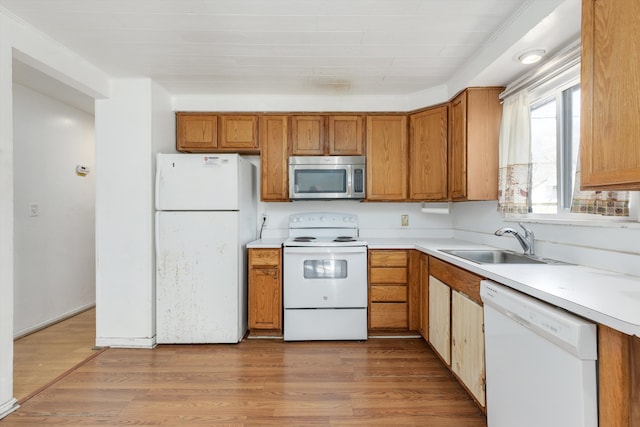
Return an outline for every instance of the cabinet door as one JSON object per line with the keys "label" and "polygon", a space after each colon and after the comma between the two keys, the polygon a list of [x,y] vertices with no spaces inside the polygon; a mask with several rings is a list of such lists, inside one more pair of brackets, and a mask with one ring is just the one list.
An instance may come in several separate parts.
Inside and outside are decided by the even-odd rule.
{"label": "cabinet door", "polygon": [[220,148],[232,150],[245,150],[252,151],[258,149],[258,119],[256,115],[222,115],[220,118],[220,133],[219,144]]}
{"label": "cabinet door", "polygon": [[452,370],[478,402],[481,406],[485,407],[485,396],[484,385],[485,371],[484,348],[483,317],[483,311],[482,307],[457,291],[453,291],[451,305],[451,364]]}
{"label": "cabinet door", "polygon": [[249,327],[252,331],[261,330],[282,331],[282,265],[281,260],[282,254],[280,249],[271,249],[253,248],[248,250],[248,263],[249,267],[248,284],[248,315]]}
{"label": "cabinet door", "polygon": [[446,200],[448,196],[447,191],[448,169],[447,164],[448,136],[447,125],[447,106],[442,106],[410,116],[409,164],[409,196],[411,200],[433,201],[438,200]]}
{"label": "cabinet door", "polygon": [[467,92],[462,92],[449,104],[449,115],[448,119],[449,131],[449,197],[454,200],[465,199],[467,194],[466,146],[467,142],[466,123]]}
{"label": "cabinet door", "polygon": [[498,176],[499,136],[500,124],[502,116],[502,105],[498,95],[505,89],[502,87],[489,87],[485,88],[467,88],[466,113],[466,160],[466,200],[497,200],[498,188]]}
{"label": "cabinet door", "polygon": [[325,116],[314,115],[312,116],[291,116],[291,137],[292,155],[321,155],[325,154]]}
{"label": "cabinet door", "polygon": [[176,113],[176,148],[178,151],[191,152],[210,152],[218,148],[217,133],[217,124],[218,116],[214,114],[198,113]]}
{"label": "cabinet door", "polygon": [[261,268],[250,268],[249,281],[249,324],[249,329],[259,329],[278,330],[282,329],[282,304],[281,281],[280,271],[279,267]]}
{"label": "cabinet door", "polygon": [[451,311],[450,302],[450,288],[444,283],[430,275],[429,280],[429,341],[433,347],[448,366],[451,362],[450,351],[450,342],[451,338],[450,325],[450,315]]}
{"label": "cabinet door", "polygon": [[640,190],[640,123],[637,116],[640,111],[640,57],[637,50],[640,45],[640,33],[638,29],[638,17],[640,13],[640,3],[636,0],[584,0],[582,12],[581,106],[581,184],[583,189],[613,189]]}
{"label": "cabinet door", "polygon": [[364,155],[364,130],[363,132],[364,118],[360,115],[346,115],[342,116],[328,116],[329,140],[329,155]]}
{"label": "cabinet door", "polygon": [[406,116],[368,116],[366,125],[367,179],[367,200],[407,200],[407,157],[408,153],[407,134],[407,121]]}
{"label": "cabinet door", "polygon": [[288,201],[288,117],[277,115],[260,116],[260,145],[261,185],[261,201]]}
{"label": "cabinet door", "polygon": [[502,106],[499,99],[499,94],[505,89],[501,87],[490,87],[488,88],[471,88],[464,91],[451,101],[449,108],[449,195],[452,200],[497,200],[498,154],[499,127],[502,115]]}

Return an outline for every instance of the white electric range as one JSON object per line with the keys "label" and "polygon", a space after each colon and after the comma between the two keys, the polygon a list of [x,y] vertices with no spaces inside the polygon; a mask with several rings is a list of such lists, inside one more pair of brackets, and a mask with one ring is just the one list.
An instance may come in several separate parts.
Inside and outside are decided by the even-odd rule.
{"label": "white electric range", "polygon": [[367,249],[366,242],[358,238],[358,215],[339,213],[302,213],[289,216],[289,237],[284,243],[283,271],[284,339],[288,341],[313,340],[367,340]]}

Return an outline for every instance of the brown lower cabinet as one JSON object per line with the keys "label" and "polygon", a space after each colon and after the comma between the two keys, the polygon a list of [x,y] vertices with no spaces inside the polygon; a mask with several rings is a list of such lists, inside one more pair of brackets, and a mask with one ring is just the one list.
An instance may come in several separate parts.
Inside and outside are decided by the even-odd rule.
{"label": "brown lower cabinet", "polygon": [[479,294],[481,277],[431,256],[428,261],[428,274],[421,276],[422,280],[428,280],[428,285],[422,282],[421,286],[428,287],[428,295],[423,294],[422,301],[428,305],[428,342],[477,403],[481,409],[485,410],[485,375],[483,313],[482,302]]}
{"label": "brown lower cabinet", "polygon": [[603,325],[598,325],[598,371],[599,427],[640,427],[640,338],[628,335]]}
{"label": "brown lower cabinet", "polygon": [[282,282],[282,251],[278,248],[269,249],[257,248],[250,248],[248,252],[248,320],[251,335],[268,335],[281,336],[283,323]]}

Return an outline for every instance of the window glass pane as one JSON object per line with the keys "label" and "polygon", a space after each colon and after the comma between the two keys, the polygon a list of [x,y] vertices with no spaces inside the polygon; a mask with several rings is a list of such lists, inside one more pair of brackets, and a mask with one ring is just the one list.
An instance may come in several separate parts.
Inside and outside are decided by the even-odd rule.
{"label": "window glass pane", "polygon": [[531,200],[533,213],[557,213],[557,112],[556,99],[553,98],[531,109],[531,119],[532,175],[532,191]]}
{"label": "window glass pane", "polygon": [[571,176],[571,189],[575,189],[575,181],[577,161],[578,161],[580,137],[580,89],[579,86],[572,88],[571,101],[571,109],[572,113],[571,128],[572,159]]}

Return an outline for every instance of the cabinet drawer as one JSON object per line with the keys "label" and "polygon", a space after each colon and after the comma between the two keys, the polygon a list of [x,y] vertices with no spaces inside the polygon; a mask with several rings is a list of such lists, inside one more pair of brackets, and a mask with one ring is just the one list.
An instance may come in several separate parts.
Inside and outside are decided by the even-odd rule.
{"label": "cabinet drawer", "polygon": [[280,264],[280,249],[249,249],[249,266],[276,266]]}
{"label": "cabinet drawer", "polygon": [[408,326],[407,311],[407,303],[372,303],[370,306],[370,327],[373,329],[406,329]]}
{"label": "cabinet drawer", "polygon": [[408,256],[407,251],[403,250],[392,250],[388,251],[384,250],[375,250],[369,252],[370,256],[370,267],[406,267],[408,264]]}
{"label": "cabinet drawer", "polygon": [[379,267],[377,268],[371,268],[370,273],[369,282],[373,284],[384,283],[407,284],[407,268],[389,268]]}
{"label": "cabinet drawer", "polygon": [[407,302],[407,295],[406,286],[372,285],[371,288],[371,302]]}

